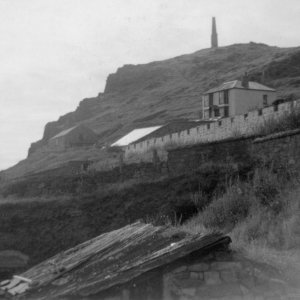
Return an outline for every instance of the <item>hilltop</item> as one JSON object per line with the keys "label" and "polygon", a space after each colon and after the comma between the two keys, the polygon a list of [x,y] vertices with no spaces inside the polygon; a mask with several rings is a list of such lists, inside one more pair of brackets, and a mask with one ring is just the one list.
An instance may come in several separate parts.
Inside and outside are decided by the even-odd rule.
{"label": "hilltop", "polygon": [[[198,119],[201,115],[201,94],[206,90],[222,82],[236,79],[241,77],[246,70],[249,74],[251,80],[261,82],[278,90],[278,97],[299,98],[300,94],[300,47],[294,48],[281,48],[252,42],[248,44],[236,44],[215,49],[204,49],[194,53],[180,56],[166,60],[137,65],[125,65],[112,74],[108,76],[104,92],[96,97],[82,100],[76,110],[60,117],[57,121],[46,124],[42,140],[32,143],[29,152],[29,157],[15,166],[5,171],[5,176],[14,177],[36,172],[64,163],[70,160],[84,160],[88,159],[99,160],[107,159],[109,154],[99,151],[101,147],[111,143],[134,128],[161,124],[176,119]],[[63,153],[39,152],[50,138],[61,131],[78,124],[85,124],[98,134],[98,149],[74,150]]]}

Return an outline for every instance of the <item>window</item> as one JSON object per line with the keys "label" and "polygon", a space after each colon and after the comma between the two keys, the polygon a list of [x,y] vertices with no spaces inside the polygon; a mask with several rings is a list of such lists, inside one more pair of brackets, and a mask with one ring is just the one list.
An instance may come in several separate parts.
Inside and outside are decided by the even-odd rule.
{"label": "window", "polygon": [[258,111],[258,115],[261,116],[262,114],[262,109],[259,109]]}
{"label": "window", "polygon": [[189,136],[190,132],[190,129],[187,129],[187,133]]}
{"label": "window", "polygon": [[209,99],[208,95],[205,95],[204,98],[204,106],[207,107],[209,106]]}
{"label": "window", "polygon": [[224,117],[229,117],[229,107],[224,107]]}
{"label": "window", "polygon": [[263,106],[268,106],[268,95],[263,95]]}
{"label": "window", "polygon": [[210,124],[207,124],[207,128],[209,131],[210,127]]}
{"label": "window", "polygon": [[214,115],[215,117],[219,117],[220,116],[220,112],[218,108],[214,109]]}
{"label": "window", "polygon": [[209,111],[209,118],[212,118],[212,108],[210,108]]}
{"label": "window", "polygon": [[219,92],[219,103],[220,105],[224,104],[224,93],[223,92]]}
{"label": "window", "polygon": [[225,90],[224,92],[223,90],[224,98],[224,104],[229,104],[229,90]]}
{"label": "window", "polygon": [[220,126],[222,126],[222,121],[219,121],[218,124]]}
{"label": "window", "polygon": [[213,95],[215,94],[211,93],[209,95],[209,105],[210,107],[213,106]]}

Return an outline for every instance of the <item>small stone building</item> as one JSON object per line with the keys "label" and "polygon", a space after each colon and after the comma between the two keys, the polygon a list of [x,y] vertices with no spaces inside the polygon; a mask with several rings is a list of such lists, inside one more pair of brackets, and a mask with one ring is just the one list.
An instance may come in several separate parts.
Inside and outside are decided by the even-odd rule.
{"label": "small stone building", "polygon": [[92,145],[96,143],[98,138],[94,131],[84,125],[80,124],[82,125],[75,126],[68,129],[64,130],[53,137],[49,139],[48,144],[52,149],[63,150],[67,148],[73,147],[88,146]]}
{"label": "small stone building", "polygon": [[226,82],[215,88],[210,89],[203,94],[202,99],[203,118],[205,120],[223,117],[230,117],[247,113],[252,110],[261,109],[272,104],[276,99],[276,92],[275,90],[260,83],[249,81],[247,75],[245,75],[242,80],[237,80]]}
{"label": "small stone building", "polygon": [[215,233],[206,235],[196,234],[188,234],[170,227],[160,227],[138,222],[99,236],[53,257],[27,271],[16,279],[0,284],[0,292],[10,295],[19,295],[24,299],[66,299],[129,300],[185,300],[208,299],[288,299],[286,283],[278,277],[276,270],[268,266],[263,266],[246,259],[229,249],[230,237]]}

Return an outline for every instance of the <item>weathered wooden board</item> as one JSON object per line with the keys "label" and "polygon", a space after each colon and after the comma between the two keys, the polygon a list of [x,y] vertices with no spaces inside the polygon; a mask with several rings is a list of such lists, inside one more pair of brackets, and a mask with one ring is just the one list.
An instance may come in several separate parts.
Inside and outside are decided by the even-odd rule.
{"label": "weathered wooden board", "polygon": [[173,261],[197,250],[208,248],[220,243],[229,243],[230,239],[217,233],[204,236],[183,234],[171,236],[166,233],[168,227],[160,227],[138,222],[114,231],[106,233],[66,251],[58,254],[20,275],[32,281],[31,287],[29,290],[30,298],[47,299],[55,298],[61,296],[86,296],[98,293],[112,287],[129,281],[148,271]]}

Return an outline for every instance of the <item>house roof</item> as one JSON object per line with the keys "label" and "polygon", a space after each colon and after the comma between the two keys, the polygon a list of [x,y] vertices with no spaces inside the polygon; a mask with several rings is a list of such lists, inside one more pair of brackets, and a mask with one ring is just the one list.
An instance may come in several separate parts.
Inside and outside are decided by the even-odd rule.
{"label": "house roof", "polygon": [[82,124],[81,124],[74,126],[70,128],[64,130],[60,132],[56,135],[51,138],[50,139],[50,140],[53,139],[60,137],[65,136],[74,130],[80,127],[80,128],[84,128],[86,130],[93,132],[91,129]]}
{"label": "house roof", "polygon": [[[62,252],[20,275],[33,285],[27,284],[27,292],[31,299],[56,299],[56,297],[95,295],[117,285],[124,284],[138,277],[146,272],[170,263],[191,253],[200,250],[208,250],[218,245],[230,243],[230,238],[217,233],[206,235],[178,232],[172,234],[167,226],[155,226],[138,222],[122,228],[106,233],[66,251]],[[0,290],[9,285],[8,292],[14,291],[11,282],[7,282]],[[24,285],[19,293],[24,293],[26,289]]]}
{"label": "house roof", "polygon": [[207,94],[225,90],[237,88],[238,89],[257,90],[267,91],[271,91],[275,92],[275,89],[273,89],[257,82],[249,81],[249,88],[246,88],[242,86],[242,84],[241,80],[233,80],[235,81],[226,82],[215,88],[210,89],[203,94]]}
{"label": "house roof", "polygon": [[80,126],[81,125],[77,125],[75,126],[62,131],[56,135],[49,139],[53,139],[64,136],[71,132],[72,131],[76,128]]}
{"label": "house roof", "polygon": [[135,129],[112,144],[111,146],[126,146],[135,141],[145,136],[162,127],[161,125],[157,126],[143,128]]}

